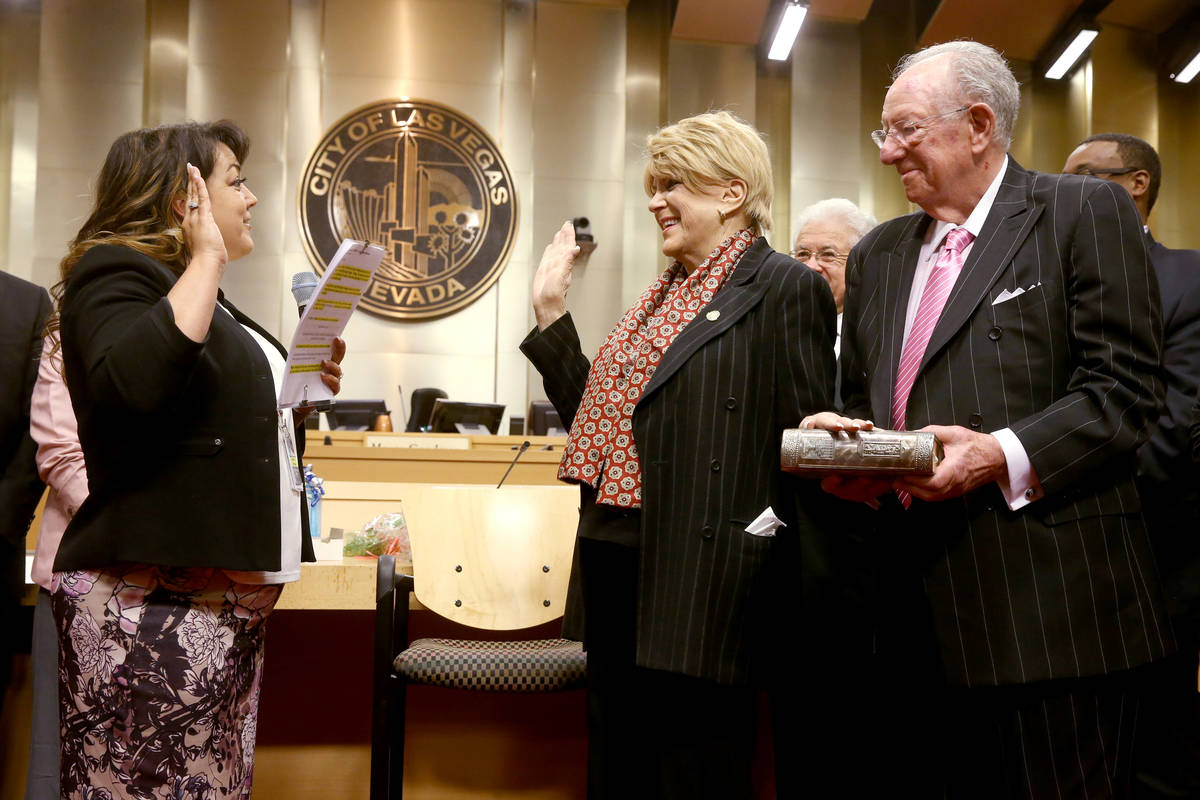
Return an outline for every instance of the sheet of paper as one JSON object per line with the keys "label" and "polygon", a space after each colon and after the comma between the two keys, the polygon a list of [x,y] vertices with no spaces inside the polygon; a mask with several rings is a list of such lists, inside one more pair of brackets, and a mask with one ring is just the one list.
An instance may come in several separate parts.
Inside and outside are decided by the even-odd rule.
{"label": "sheet of paper", "polygon": [[342,334],[384,255],[383,247],[345,238],[322,276],[294,334],[289,350],[283,386],[278,403],[281,409],[333,399],[333,394],[320,379],[322,360],[329,358],[332,339]]}

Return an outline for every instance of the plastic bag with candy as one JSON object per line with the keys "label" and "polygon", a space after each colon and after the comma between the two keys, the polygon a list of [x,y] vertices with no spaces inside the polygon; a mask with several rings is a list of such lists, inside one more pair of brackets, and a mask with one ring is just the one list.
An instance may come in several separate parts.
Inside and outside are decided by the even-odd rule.
{"label": "plastic bag with candy", "polygon": [[383,555],[394,555],[399,563],[411,563],[411,547],[403,512],[393,512],[379,515],[366,524],[362,531],[349,532],[346,536],[344,555],[349,557],[358,556],[377,557]]}

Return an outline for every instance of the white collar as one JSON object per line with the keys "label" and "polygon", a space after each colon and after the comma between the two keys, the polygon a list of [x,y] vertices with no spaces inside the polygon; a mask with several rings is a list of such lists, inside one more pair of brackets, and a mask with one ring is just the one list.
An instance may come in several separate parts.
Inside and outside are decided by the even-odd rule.
{"label": "white collar", "polygon": [[961,227],[969,231],[974,237],[978,237],[993,205],[1007,170],[1008,158],[1006,154],[997,174],[966,220],[961,225],[941,220],[935,220],[935,225],[931,226],[932,232],[929,240],[932,246],[930,256],[937,251],[946,235],[954,228]]}

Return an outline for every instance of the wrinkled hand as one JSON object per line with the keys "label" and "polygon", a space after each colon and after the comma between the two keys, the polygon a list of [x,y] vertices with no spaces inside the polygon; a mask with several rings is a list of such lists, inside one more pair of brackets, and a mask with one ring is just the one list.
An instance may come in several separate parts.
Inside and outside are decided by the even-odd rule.
{"label": "wrinkled hand", "polygon": [[896,480],[895,487],[909,492],[915,497],[928,501],[938,501],[960,496],[988,483],[1004,478],[1007,469],[1004,453],[998,439],[992,435],[976,432],[960,426],[938,426],[930,425],[920,430],[934,433],[943,444],[945,457],[931,477],[907,477]]}
{"label": "wrinkled hand", "polygon": [[188,177],[185,205],[182,210],[181,228],[184,240],[190,251],[192,260],[206,260],[223,270],[228,260],[227,252],[223,238],[213,216],[211,203],[206,184],[198,168],[189,163],[186,168]]}
{"label": "wrinkled hand", "polygon": [[[824,491],[842,499],[876,506],[878,497],[891,490],[891,484],[889,480],[855,477],[831,477],[821,480],[821,486]],[[835,433],[856,433],[861,430],[873,430],[873,421],[847,417],[827,411],[805,417],[800,424],[800,428],[826,430]]]}
{"label": "wrinkled hand", "polygon": [[574,224],[568,219],[556,233],[552,241],[545,249],[535,275],[533,283],[533,306],[538,329],[543,330],[566,313],[565,301],[571,281],[574,261],[581,249],[575,244]]}

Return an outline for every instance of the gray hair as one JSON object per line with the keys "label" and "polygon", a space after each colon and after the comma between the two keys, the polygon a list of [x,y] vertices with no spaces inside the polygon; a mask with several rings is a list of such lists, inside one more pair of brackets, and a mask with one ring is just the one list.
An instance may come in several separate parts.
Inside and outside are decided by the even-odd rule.
{"label": "gray hair", "polygon": [[853,202],[845,198],[829,198],[810,205],[801,211],[796,222],[797,234],[809,225],[817,221],[827,219],[836,219],[845,223],[853,232],[851,247],[877,225],[876,219],[871,215],[864,212]]}
{"label": "gray hair", "polygon": [[906,71],[917,64],[945,54],[949,54],[951,66],[962,96],[973,103],[984,103],[992,109],[996,117],[995,139],[1006,151],[1010,145],[1020,105],[1019,85],[1007,62],[999,52],[989,46],[970,40],[957,40],[928,47],[903,57],[893,71],[893,82]]}

